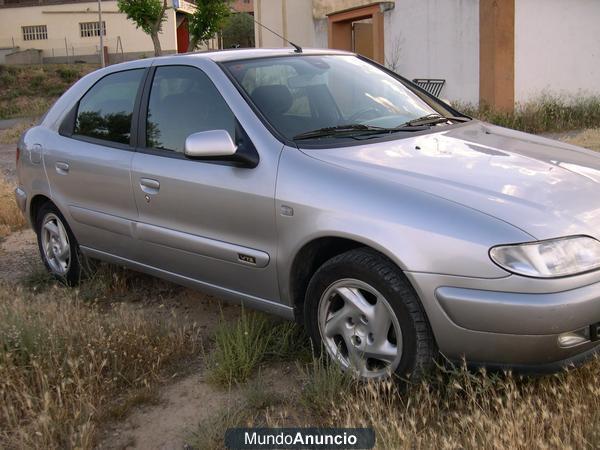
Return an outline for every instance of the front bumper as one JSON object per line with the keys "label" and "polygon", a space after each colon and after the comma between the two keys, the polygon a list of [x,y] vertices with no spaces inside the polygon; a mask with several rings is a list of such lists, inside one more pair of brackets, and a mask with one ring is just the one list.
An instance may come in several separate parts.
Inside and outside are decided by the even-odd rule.
{"label": "front bumper", "polygon": [[585,328],[596,330],[600,320],[600,273],[593,274],[562,280],[534,280],[516,276],[491,280],[416,273],[407,273],[423,303],[440,351],[451,360],[466,359],[469,364],[491,367],[512,368],[541,372],[553,370],[591,356],[600,349],[600,343],[594,335],[590,340],[575,346],[565,348],[560,345],[558,339],[561,334]]}

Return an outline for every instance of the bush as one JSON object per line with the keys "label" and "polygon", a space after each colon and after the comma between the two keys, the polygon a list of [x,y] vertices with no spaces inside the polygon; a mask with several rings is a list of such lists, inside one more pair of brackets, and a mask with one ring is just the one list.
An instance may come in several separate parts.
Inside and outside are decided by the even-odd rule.
{"label": "bush", "polygon": [[533,133],[557,132],[588,128],[595,128],[600,127],[600,97],[581,97],[568,100],[560,97],[546,95],[537,100],[516,106],[514,112],[499,112],[485,106],[475,107],[471,105],[455,105],[458,110],[468,115],[493,124],[526,132]]}
{"label": "bush", "polygon": [[60,67],[56,69],[56,73],[59,75],[62,80],[68,83],[71,83],[78,79],[80,76],[79,70],[74,68],[68,67]]}

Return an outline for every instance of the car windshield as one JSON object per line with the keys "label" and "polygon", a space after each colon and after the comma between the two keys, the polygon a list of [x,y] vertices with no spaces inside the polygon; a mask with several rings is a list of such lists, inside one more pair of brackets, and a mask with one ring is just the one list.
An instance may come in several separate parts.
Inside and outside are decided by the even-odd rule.
{"label": "car windshield", "polygon": [[423,126],[438,124],[449,114],[441,105],[434,107],[427,103],[396,78],[372,64],[352,55],[304,55],[298,56],[275,57],[231,62],[225,66],[243,88],[255,105],[275,129],[287,139],[314,139],[333,136],[351,138],[357,135],[375,134],[397,129],[404,131],[412,124]]}

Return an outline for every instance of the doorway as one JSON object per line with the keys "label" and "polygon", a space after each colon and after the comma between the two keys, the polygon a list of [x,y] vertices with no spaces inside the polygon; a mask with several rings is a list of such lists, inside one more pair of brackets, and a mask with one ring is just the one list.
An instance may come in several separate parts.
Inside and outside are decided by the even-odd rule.
{"label": "doorway", "polygon": [[384,45],[384,24],[382,6],[379,2],[368,6],[355,8],[350,9],[328,15],[328,43],[330,48],[356,52],[383,64],[385,60]]}
{"label": "doorway", "polygon": [[184,53],[188,51],[189,41],[189,32],[187,15],[183,13],[176,12],[176,19],[177,27],[176,31],[177,43],[177,53]]}
{"label": "doorway", "polygon": [[356,53],[372,59],[374,58],[373,26],[372,19],[363,19],[363,20],[352,23],[353,39],[353,43],[352,50]]}

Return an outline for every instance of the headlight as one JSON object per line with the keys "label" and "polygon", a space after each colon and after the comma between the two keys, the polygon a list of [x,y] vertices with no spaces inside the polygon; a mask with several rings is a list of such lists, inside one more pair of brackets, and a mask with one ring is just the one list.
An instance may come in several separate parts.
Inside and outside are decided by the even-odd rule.
{"label": "headlight", "polygon": [[497,265],[510,272],[521,275],[539,278],[553,278],[569,276],[600,269],[600,242],[590,237],[582,236],[574,236],[565,238],[514,245],[500,246],[490,249],[490,257]]}

